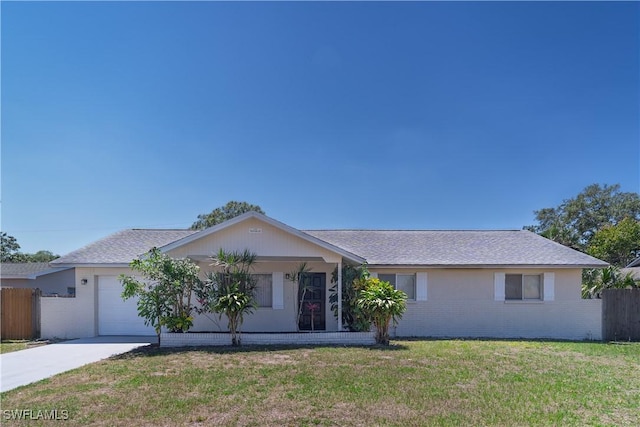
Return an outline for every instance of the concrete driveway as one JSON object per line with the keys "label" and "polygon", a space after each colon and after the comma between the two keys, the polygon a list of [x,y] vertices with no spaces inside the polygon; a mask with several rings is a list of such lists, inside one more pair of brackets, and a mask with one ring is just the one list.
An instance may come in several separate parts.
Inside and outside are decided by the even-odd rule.
{"label": "concrete driveway", "polygon": [[52,344],[45,345],[33,348],[0,355],[0,368],[1,374],[0,391],[3,392],[50,377],[57,374],[116,355],[128,352],[137,348],[157,342],[157,336],[141,337],[119,336],[117,337],[101,337],[78,339]]}

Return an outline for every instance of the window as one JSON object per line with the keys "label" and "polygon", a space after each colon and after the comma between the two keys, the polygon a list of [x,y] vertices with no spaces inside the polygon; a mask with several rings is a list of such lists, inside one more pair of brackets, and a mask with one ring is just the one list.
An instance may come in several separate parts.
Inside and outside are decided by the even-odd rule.
{"label": "window", "polygon": [[67,287],[67,292],[68,296],[73,297],[77,296],[76,295],[76,288],[74,287]]}
{"label": "window", "polygon": [[378,277],[381,281],[385,281],[393,285],[395,289],[400,290],[406,293],[409,300],[415,300],[415,274],[379,274]]}
{"label": "window", "polygon": [[253,274],[252,276],[256,281],[255,296],[258,307],[272,307],[272,274]]}
{"label": "window", "polygon": [[541,286],[542,284],[541,275],[536,275],[507,274],[505,277],[505,300],[542,300],[542,291]]}

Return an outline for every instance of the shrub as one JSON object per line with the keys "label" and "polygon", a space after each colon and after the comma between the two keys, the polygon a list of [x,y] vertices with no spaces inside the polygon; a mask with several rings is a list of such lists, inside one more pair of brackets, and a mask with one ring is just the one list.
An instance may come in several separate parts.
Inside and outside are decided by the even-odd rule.
{"label": "shrub", "polygon": [[363,289],[359,292],[360,296],[357,300],[357,305],[365,316],[376,328],[376,343],[385,345],[389,345],[389,327],[392,320],[395,325],[402,316],[406,309],[406,302],[407,296],[404,292],[394,289],[392,285],[388,282],[381,281],[376,278],[367,278],[356,281],[358,286],[362,286]]}
{"label": "shrub", "polygon": [[145,325],[151,325],[155,330],[159,338],[162,326],[173,332],[186,332],[193,325],[193,318],[191,314],[195,307],[191,304],[192,292],[199,284],[199,266],[187,259],[173,259],[156,248],[152,248],[145,256],[130,262],[131,270],[141,273],[145,280],[141,281],[132,276],[122,275],[118,277],[123,285],[122,299],[126,300],[135,296],[139,297],[137,304],[139,316],[145,319]]}
{"label": "shrub", "polygon": [[245,315],[253,313],[256,306],[255,297],[255,280],[251,274],[251,270],[257,256],[246,249],[244,252],[226,252],[220,248],[219,253],[211,257],[212,265],[216,267],[216,271],[207,273],[207,279],[200,284],[195,290],[196,296],[201,306],[199,312],[211,312],[218,313],[221,319],[223,315],[228,318],[228,326],[233,346],[241,345],[241,329]]}
{"label": "shrub", "polygon": [[[357,303],[359,296],[359,292],[363,289],[364,280],[370,276],[366,265],[354,266],[345,263],[342,268],[342,317],[344,327],[353,332],[366,331],[370,330],[371,323],[362,312]],[[329,300],[334,316],[338,318],[338,291],[337,287],[338,271],[337,267],[333,270],[331,282],[336,284],[330,290]]]}

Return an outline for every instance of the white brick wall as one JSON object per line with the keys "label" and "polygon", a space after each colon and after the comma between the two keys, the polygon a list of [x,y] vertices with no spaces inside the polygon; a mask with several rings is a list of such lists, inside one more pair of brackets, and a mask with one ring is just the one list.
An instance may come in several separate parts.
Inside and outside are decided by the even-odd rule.
{"label": "white brick wall", "polygon": [[[508,270],[476,269],[435,269],[429,271],[428,292],[428,301],[408,302],[406,312],[396,328],[391,331],[395,336],[440,337],[546,338],[580,340],[589,339],[600,340],[602,336],[601,325],[601,300],[583,300],[580,295],[581,273],[580,269]],[[499,271],[510,273],[541,274],[554,271],[555,283],[554,301],[495,301],[494,274]]]}
{"label": "white brick wall", "polygon": [[[559,339],[601,339],[601,300],[582,300],[580,296],[581,269],[502,269],[424,269],[428,272],[427,301],[409,301],[407,311],[397,327],[390,331],[397,336],[438,337],[552,338]],[[97,332],[97,308],[96,277],[105,274],[131,273],[129,269],[97,268],[76,268],[76,298],[41,298],[41,329],[43,338],[78,338],[95,336]],[[554,300],[528,303],[507,301],[494,301],[494,274],[501,271],[508,273],[541,274],[553,271],[555,279]],[[293,308],[295,292],[290,282],[285,281],[285,310],[259,309],[245,320],[244,329],[249,332],[274,332],[292,330],[295,326],[295,314]],[[314,334],[273,334],[257,335],[255,343],[290,344],[340,344],[344,341],[333,342],[331,331],[337,328],[334,316],[327,307],[327,332]],[[191,340],[203,339],[207,343],[187,345],[226,345],[230,339],[227,333],[213,334],[188,334]],[[209,331],[227,328],[224,319],[218,325],[203,316],[198,316],[193,330]],[[274,264],[263,267],[272,271],[288,271],[289,265]],[[360,338],[350,332],[349,339],[351,344],[361,344]],[[251,334],[243,334],[245,344],[253,343]],[[327,287],[330,287],[330,269],[324,264],[327,275]],[[379,273],[390,273],[395,271],[379,269]],[[86,285],[80,284],[83,278],[89,279]],[[314,271],[322,271],[320,264]],[[217,320],[216,315],[208,316]]]}
{"label": "white brick wall", "polygon": [[41,337],[46,339],[59,338],[67,339],[74,338],[81,338],[94,336],[93,323],[86,321],[92,314],[92,307],[87,307],[82,301],[76,298],[41,297],[40,301],[41,319]]}
{"label": "white brick wall", "polygon": [[522,303],[483,301],[459,301],[451,300],[446,302],[436,301],[409,303],[407,311],[396,328],[391,328],[395,336],[438,337],[484,337],[507,338],[544,338],[581,340],[588,339],[601,340],[601,300],[586,300],[562,302]]}
{"label": "white brick wall", "polygon": [[[288,344],[299,345],[370,345],[375,344],[375,336],[373,332],[328,332],[306,333],[242,333],[242,345],[284,345]],[[160,341],[162,347],[207,346],[226,346],[231,344],[231,336],[227,333],[162,333]]]}

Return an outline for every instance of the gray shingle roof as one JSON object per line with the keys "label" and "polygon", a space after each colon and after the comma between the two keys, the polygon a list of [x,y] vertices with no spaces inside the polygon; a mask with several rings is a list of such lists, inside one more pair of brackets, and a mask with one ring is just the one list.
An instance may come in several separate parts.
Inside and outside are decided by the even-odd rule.
{"label": "gray shingle roof", "polygon": [[635,280],[640,280],[640,266],[638,267],[629,267],[623,268],[619,271],[623,276],[629,273],[630,273]]}
{"label": "gray shingle roof", "polygon": [[14,279],[28,279],[33,278],[44,273],[51,273],[64,270],[64,268],[53,268],[46,262],[38,262],[36,263],[2,263],[0,266],[0,277],[7,279],[11,278]]}
{"label": "gray shingle roof", "polygon": [[564,246],[525,230],[497,231],[456,231],[364,230],[308,230],[308,234],[366,258],[369,265],[418,265],[441,266],[476,266],[497,265],[512,266],[519,265],[544,266],[574,266],[584,267],[607,266],[603,261]]}
{"label": "gray shingle roof", "polygon": [[[499,231],[366,230],[311,230],[303,232],[309,235],[363,258],[371,265],[477,266],[551,266],[604,267],[607,263],[549,240],[528,231],[521,230]],[[132,229],[118,232],[81,248],[51,262],[51,266],[94,264],[127,264],[153,247],[162,247],[198,232],[193,230]]]}
{"label": "gray shingle roof", "polygon": [[61,257],[51,262],[52,266],[58,265],[93,264],[127,264],[139,256],[145,253],[154,247],[160,247],[198,232],[193,230],[171,230],[149,229],[130,229],[115,233]]}

